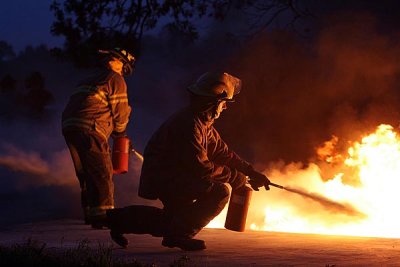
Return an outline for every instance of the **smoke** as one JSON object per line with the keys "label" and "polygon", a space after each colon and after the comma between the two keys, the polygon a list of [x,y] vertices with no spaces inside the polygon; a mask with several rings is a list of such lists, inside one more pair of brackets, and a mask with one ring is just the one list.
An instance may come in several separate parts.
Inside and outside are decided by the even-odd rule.
{"label": "smoke", "polygon": [[19,223],[62,218],[79,218],[81,215],[79,200],[80,195],[79,190],[79,186],[73,170],[68,150],[54,151],[48,154],[49,158],[44,157],[40,152],[27,149],[22,149],[10,144],[3,144],[0,156],[0,202],[3,208],[0,224],[0,228]]}
{"label": "smoke", "polygon": [[0,166],[13,172],[20,174],[17,183],[20,188],[25,188],[31,186],[37,187],[46,186],[51,186],[58,185],[56,186],[70,185],[74,184],[76,180],[68,150],[66,149],[59,151],[52,152],[49,160],[44,159],[38,152],[22,150],[11,144],[3,144],[2,146],[4,151],[0,155]]}
{"label": "smoke", "polygon": [[[232,147],[237,147],[243,151],[259,170],[263,170],[272,181],[294,189],[305,188],[306,195],[295,194],[272,188],[267,192],[260,191],[254,194],[247,221],[268,230],[285,231],[298,231],[312,225],[317,229],[334,225],[344,225],[349,222],[356,222],[365,218],[353,205],[359,202],[354,187],[360,184],[358,175],[345,175],[343,180],[333,175],[342,172],[351,173],[352,169],[340,169],[342,165],[324,163],[316,156],[316,150],[334,135],[337,139],[335,145],[335,153],[344,155],[350,141],[356,140],[382,123],[398,126],[400,97],[398,87],[400,65],[398,43],[400,39],[397,31],[383,31],[375,17],[369,13],[357,14],[340,13],[328,18],[317,37],[313,40],[304,42],[286,32],[279,31],[268,33],[250,43],[241,53],[236,62],[237,71],[243,80],[243,89],[236,102],[226,114],[222,127],[224,136],[230,141]],[[340,194],[335,194],[327,187],[342,188]]]}
{"label": "smoke", "polygon": [[334,135],[339,137],[340,142],[357,139],[361,134],[374,128],[381,123],[397,125],[399,114],[399,91],[397,87],[400,67],[398,43],[399,39],[397,33],[381,31],[373,15],[365,14],[341,14],[328,18],[318,36],[311,40],[302,40],[290,33],[281,31],[269,32],[246,44],[245,48],[240,52],[230,65],[234,67],[235,72],[243,79],[243,89],[237,100],[224,114],[222,129],[223,135],[234,147],[238,147],[255,161],[261,164],[281,159],[287,162],[300,161],[306,163],[314,156],[315,148]]}
{"label": "smoke", "polygon": [[[300,40],[288,32],[278,31],[269,32],[248,43],[230,66],[236,66],[234,70],[243,80],[243,89],[237,100],[223,115],[221,128],[222,136],[246,158],[254,163],[257,169],[262,170],[273,182],[283,185],[296,194],[271,187],[270,191],[254,192],[248,216],[248,226],[255,225],[257,229],[277,231],[315,231],[315,229],[330,229],[333,225],[339,228],[349,223],[357,223],[367,217],[354,206],[362,195],[357,193],[355,189],[360,184],[359,177],[353,174],[351,169],[343,169],[343,164],[329,164],[321,160],[315,152],[328,140],[334,140],[334,151],[330,151],[329,155],[344,155],[350,141],[358,140],[363,135],[383,123],[398,126],[400,97],[398,87],[400,65],[398,43],[400,39],[396,31],[382,31],[376,17],[367,13],[340,13],[328,18],[317,36],[311,40]],[[224,212],[213,225],[221,227],[226,213]],[[344,177],[335,177],[339,173],[345,173]],[[333,189],[340,190],[340,194],[335,194]]]}
{"label": "smoke", "polygon": [[248,225],[260,230],[294,232],[313,232],[324,229],[326,234],[334,226],[337,228],[343,227],[348,224],[355,224],[368,217],[357,209],[361,208],[353,205],[360,196],[352,186],[343,185],[339,177],[333,179],[328,183],[323,180],[320,173],[320,168],[315,164],[310,164],[306,167],[300,163],[296,163],[286,164],[282,161],[271,164],[264,172],[275,183],[284,186],[286,190],[279,189],[271,186],[269,191],[262,190],[253,193],[247,221]]}
{"label": "smoke", "polygon": [[48,163],[43,160],[38,153],[34,152],[27,152],[19,150],[15,146],[11,145],[4,144],[3,147],[7,151],[3,154],[0,154],[0,166],[5,167],[14,171],[27,173],[35,175],[45,175],[49,173],[49,168]]}

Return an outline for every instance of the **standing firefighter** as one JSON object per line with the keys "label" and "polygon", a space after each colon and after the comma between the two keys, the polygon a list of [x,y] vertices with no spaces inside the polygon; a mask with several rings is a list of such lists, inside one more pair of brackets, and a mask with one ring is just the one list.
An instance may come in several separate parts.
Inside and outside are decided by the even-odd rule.
{"label": "standing firefighter", "polygon": [[101,228],[104,224],[106,216],[106,210],[114,208],[114,187],[112,177],[113,170],[108,140],[110,135],[114,138],[126,135],[126,129],[129,119],[131,108],[128,103],[127,86],[123,76],[130,75],[133,71],[134,57],[125,50],[117,48],[110,50],[100,50],[103,65],[95,75],[80,83],[75,92],[71,97],[62,115],[62,131],[69,148],[81,189],[81,202],[85,217],[85,224],[91,224],[95,228]]}
{"label": "standing firefighter", "polygon": [[155,236],[163,236],[162,245],[168,247],[177,247],[183,250],[201,250],[206,248],[204,241],[192,238],[222,211],[229,198],[229,188],[224,184],[229,183],[234,190],[244,186],[248,179],[254,189],[264,186],[268,189],[269,179],[264,175],[254,170],[252,166],[230,150],[213,126],[214,122],[227,107],[227,102],[233,102],[233,97],[240,92],[241,82],[238,78],[226,73],[206,73],[199,78],[196,83],[188,88],[191,95],[191,101],[190,105],[169,118],[154,134],[145,148],[144,159],[140,181],[139,196],[149,199],[160,199],[164,206],[163,210],[148,206],[133,206],[107,211],[111,230],[110,234],[113,240],[122,246],[127,246],[128,241],[122,234],[127,233],[149,233]]}

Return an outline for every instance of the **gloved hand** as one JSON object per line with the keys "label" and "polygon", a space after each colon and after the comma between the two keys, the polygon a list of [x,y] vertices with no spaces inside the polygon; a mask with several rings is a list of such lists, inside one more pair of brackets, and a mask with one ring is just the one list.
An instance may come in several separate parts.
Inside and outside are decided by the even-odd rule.
{"label": "gloved hand", "polygon": [[122,137],[127,137],[127,135],[126,131],[120,132],[113,131],[111,134],[111,137],[114,139]]}
{"label": "gloved hand", "polygon": [[231,174],[232,172],[231,178],[229,182],[232,188],[232,190],[235,190],[245,185],[247,181],[247,176],[240,172],[235,169],[231,169]]}
{"label": "gloved hand", "polygon": [[249,183],[253,190],[258,191],[260,187],[264,186],[266,190],[270,190],[269,186],[270,180],[263,174],[254,170],[252,170],[249,174]]}

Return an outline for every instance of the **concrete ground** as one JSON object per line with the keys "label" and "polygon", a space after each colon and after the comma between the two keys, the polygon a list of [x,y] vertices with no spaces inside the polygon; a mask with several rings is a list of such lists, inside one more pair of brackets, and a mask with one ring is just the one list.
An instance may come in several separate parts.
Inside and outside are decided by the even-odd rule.
{"label": "concrete ground", "polygon": [[400,239],[333,236],[249,231],[242,233],[233,232],[223,229],[204,229],[197,237],[206,241],[207,249],[199,252],[187,252],[176,249],[161,247],[161,238],[157,238],[147,235],[127,235],[130,242],[128,249],[121,249],[110,240],[108,230],[94,230],[78,221],[72,220],[53,221],[19,225],[8,230],[0,232],[0,245],[7,246],[17,243],[25,243],[29,238],[47,243],[47,248],[64,249],[74,247],[86,238],[93,247],[97,247],[101,244],[107,246],[112,246],[114,255],[123,258],[134,258],[145,264],[154,264],[158,266],[168,266],[183,257],[188,257],[187,266],[323,266],[327,267],[340,266],[400,266]]}

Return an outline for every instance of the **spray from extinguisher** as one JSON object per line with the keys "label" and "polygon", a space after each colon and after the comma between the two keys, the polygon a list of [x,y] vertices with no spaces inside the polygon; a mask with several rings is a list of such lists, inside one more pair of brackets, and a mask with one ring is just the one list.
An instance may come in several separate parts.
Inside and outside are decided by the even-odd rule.
{"label": "spray from extinguisher", "polygon": [[[225,228],[230,230],[242,232],[244,231],[251,197],[252,189],[247,186],[244,186],[240,188],[232,191],[225,223]],[[302,190],[286,187],[270,182],[269,181],[268,185],[300,195],[307,199],[318,202],[320,204],[329,209],[337,211],[353,216],[365,217],[365,215],[358,211],[349,204],[343,204],[329,199],[323,196],[318,195],[314,193],[309,193]]]}
{"label": "spray from extinguisher", "polygon": [[112,157],[113,173],[116,174],[120,174],[127,173],[128,171],[129,154],[132,153],[140,160],[143,161],[143,156],[132,147],[132,143],[128,137],[124,136],[116,138],[113,141]]}

